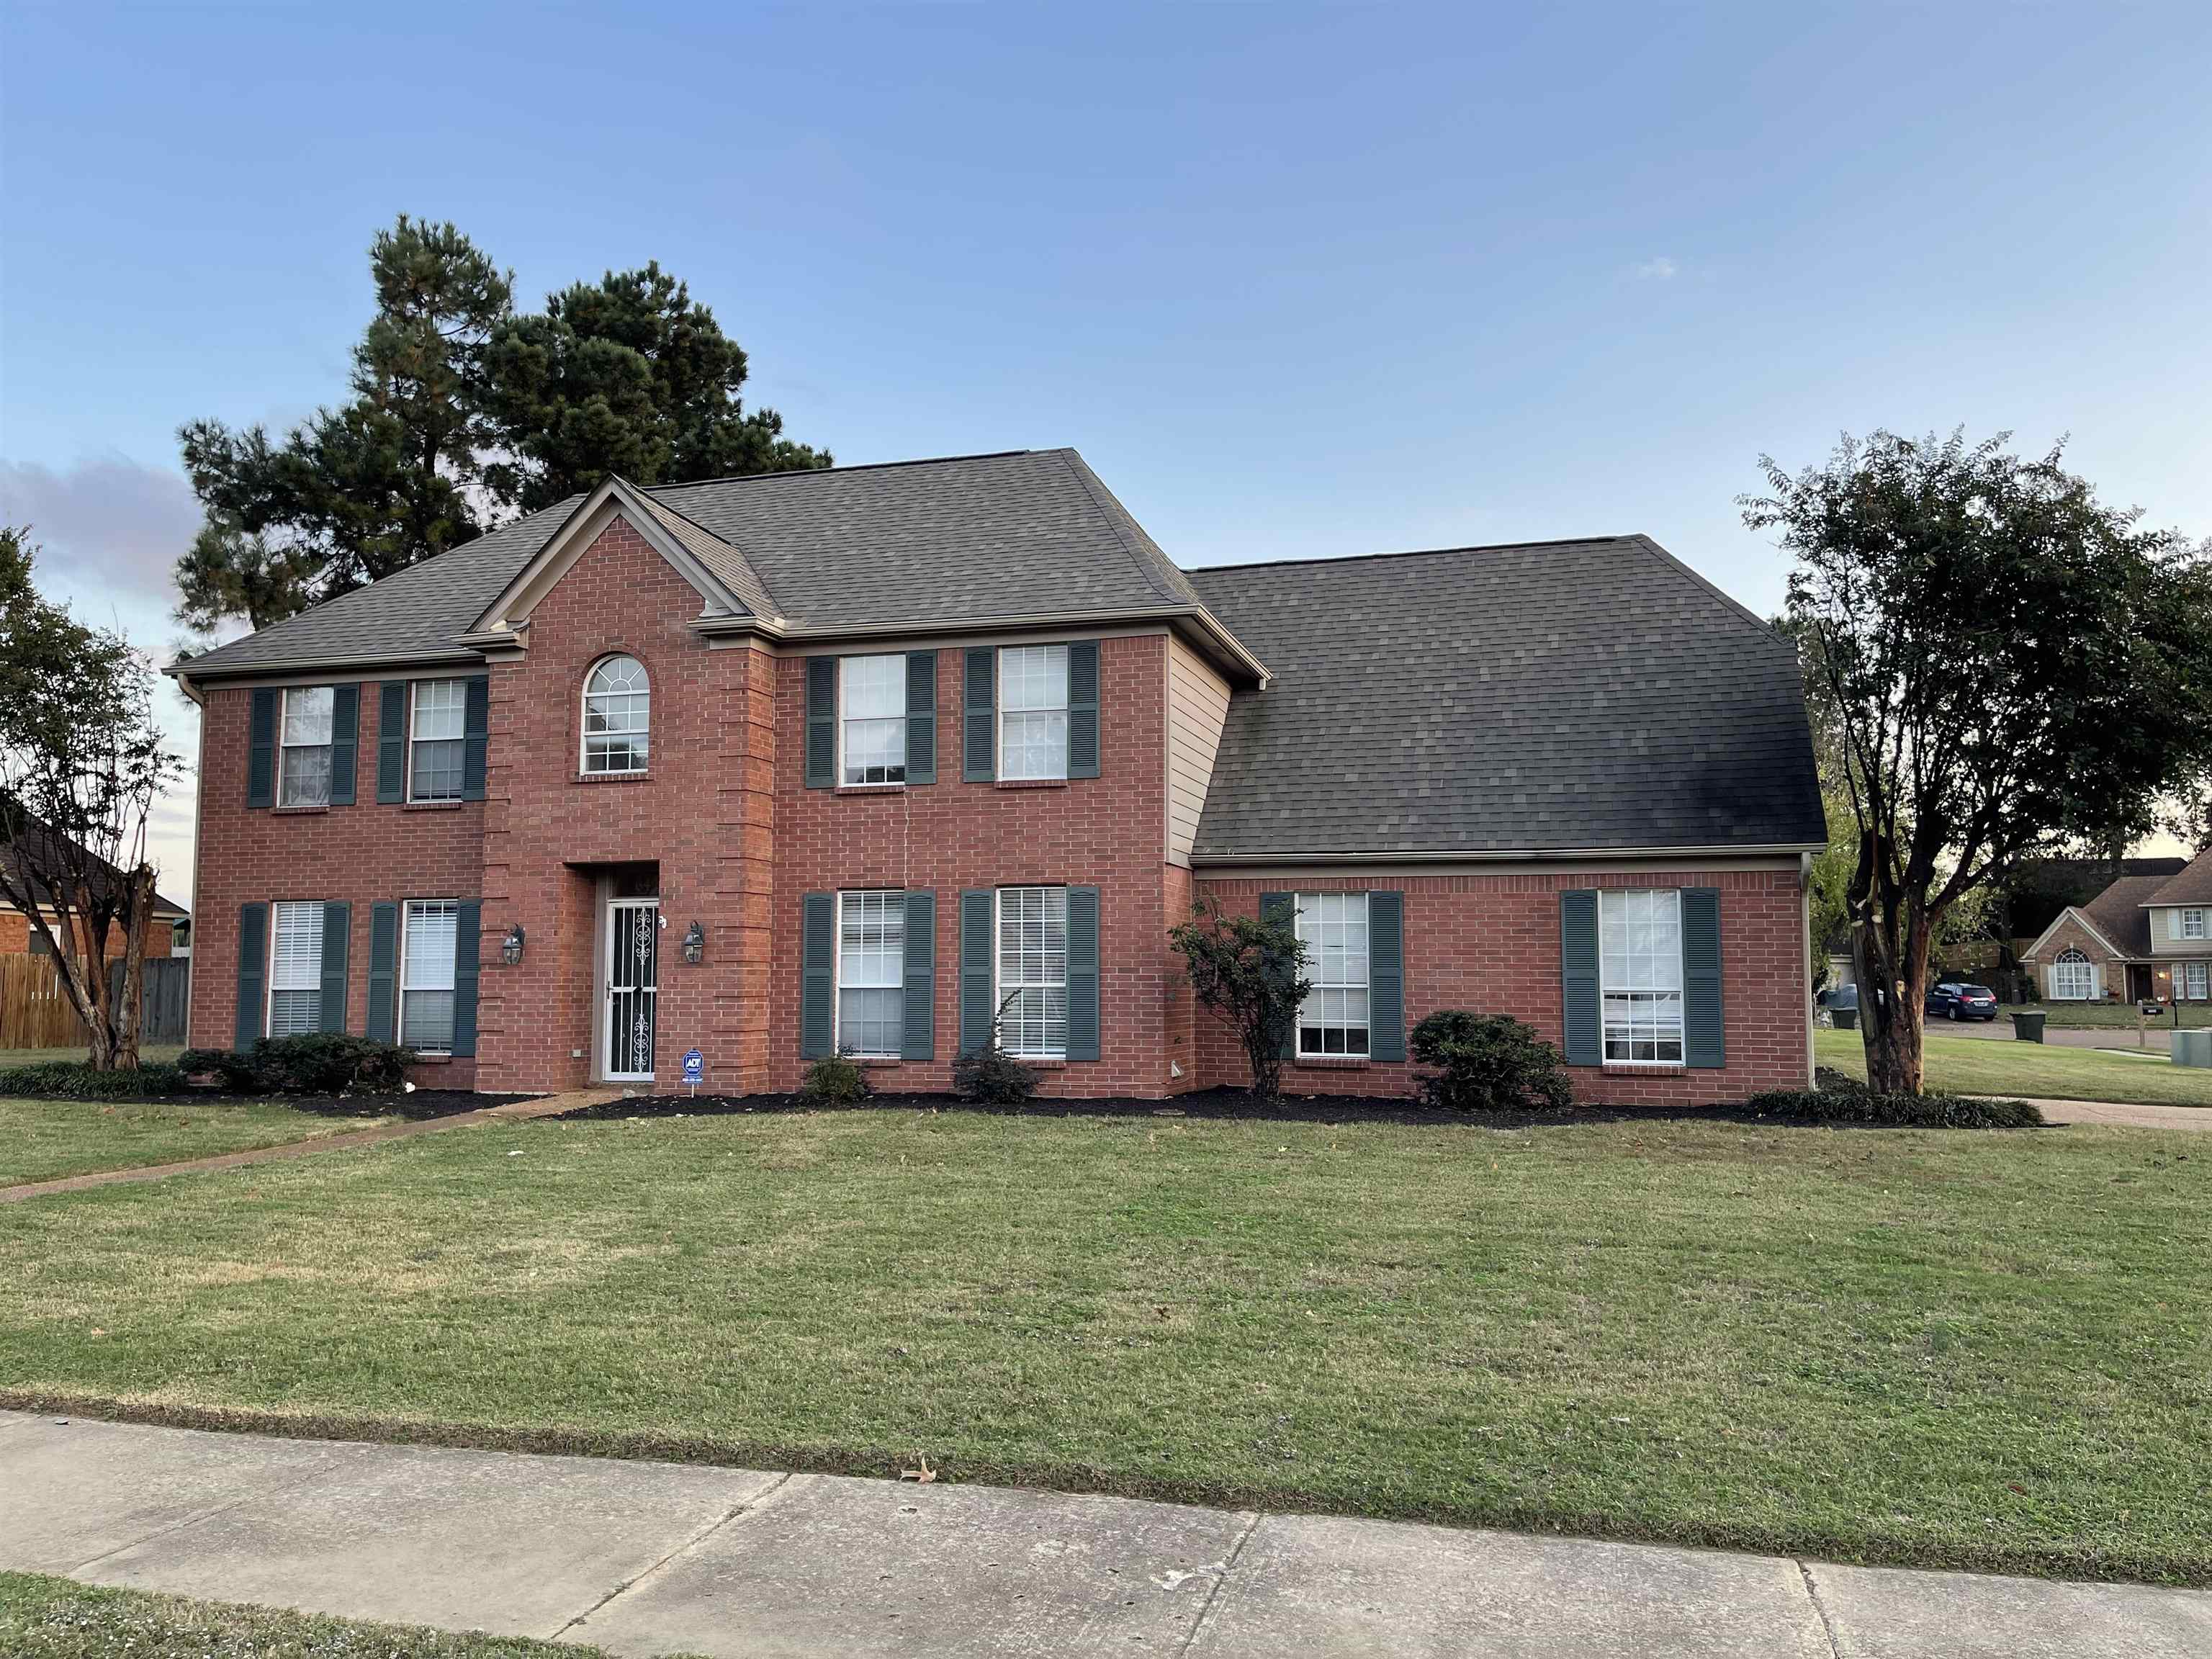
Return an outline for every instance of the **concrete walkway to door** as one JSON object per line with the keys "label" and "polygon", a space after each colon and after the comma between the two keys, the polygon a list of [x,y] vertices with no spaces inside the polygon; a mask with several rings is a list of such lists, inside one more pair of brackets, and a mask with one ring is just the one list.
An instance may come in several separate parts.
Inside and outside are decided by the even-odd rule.
{"label": "concrete walkway to door", "polygon": [[222,1434],[0,1412],[0,1568],[68,1575],[82,1581],[405,1623],[590,1643],[622,1655],[951,1656],[1170,1654],[1227,1658],[1413,1654],[1556,1659],[2031,1659],[2033,1655],[2175,1659],[2212,1652],[2212,1593],[1834,1565],[1792,1559],[1301,1515],[1268,1515],[1009,1489]]}

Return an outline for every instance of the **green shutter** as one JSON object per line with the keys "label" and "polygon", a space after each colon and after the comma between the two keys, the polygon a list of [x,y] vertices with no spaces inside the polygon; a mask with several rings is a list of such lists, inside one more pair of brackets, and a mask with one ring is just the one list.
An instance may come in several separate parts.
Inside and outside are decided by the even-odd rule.
{"label": "green shutter", "polygon": [[903,1060],[927,1061],[934,1059],[934,1013],[935,892],[911,890],[904,895],[903,1024],[901,1054]]}
{"label": "green shutter", "polygon": [[264,1034],[265,1017],[264,992],[268,947],[267,933],[269,907],[264,903],[249,903],[240,905],[234,1022],[234,1048],[249,1049]]}
{"label": "green shutter", "polygon": [[371,956],[365,1034],[372,1040],[386,1042],[396,1042],[396,979],[398,908],[395,903],[380,902],[372,906]]}
{"label": "green shutter", "polygon": [[931,785],[936,781],[937,688],[936,678],[937,653],[933,650],[908,653],[906,676],[906,748],[904,781],[908,785]]}
{"label": "green shutter", "polygon": [[273,689],[255,689],[251,694],[247,806],[251,808],[269,808],[274,805],[276,723],[280,692]]}
{"label": "green shutter", "polygon": [[380,804],[404,803],[406,793],[407,728],[409,688],[405,681],[384,682],[380,686],[378,721],[377,801]]}
{"label": "green shutter", "polygon": [[481,934],[481,902],[465,901],[457,906],[454,971],[454,1013],[451,1054],[455,1056],[473,1056],[477,1053]]}
{"label": "green shutter", "polygon": [[481,800],[486,796],[487,775],[489,713],[489,676],[480,675],[469,678],[465,683],[463,799]]}
{"label": "green shutter", "polygon": [[340,1034],[346,1030],[350,905],[341,901],[324,904],[319,1009],[319,1030]]}
{"label": "green shutter", "polygon": [[809,1060],[825,1058],[832,1052],[836,912],[836,894],[817,892],[803,895],[799,1058]]}
{"label": "green shutter", "polygon": [[1684,977],[1684,1061],[1691,1067],[1719,1068],[1725,1065],[1719,900],[1718,890],[1694,887],[1680,892]]}
{"label": "green shutter", "polygon": [[995,738],[994,649],[981,647],[966,649],[963,697],[963,775],[964,781],[992,781],[995,776]]}
{"label": "green shutter", "polygon": [[805,785],[809,788],[832,787],[836,782],[836,730],[838,674],[837,659],[830,656],[814,656],[806,660],[806,732],[805,753]]}
{"label": "green shutter", "polygon": [[1100,970],[1100,892],[1095,886],[1070,887],[1066,892],[1066,1058],[1071,1061],[1097,1060],[1101,1052]]}
{"label": "green shutter", "polygon": [[1370,983],[1370,1055],[1376,1061],[1402,1061],[1407,1058],[1403,974],[1403,892],[1393,890],[1376,890],[1367,894]]}
{"label": "green shutter", "polygon": [[1072,778],[1100,776],[1099,644],[1097,641],[1074,641],[1068,646],[1068,775]]}
{"label": "green shutter", "polygon": [[1576,890],[1560,893],[1564,1057],[1570,1065],[1601,1065],[1602,1053],[1598,939],[1598,893],[1594,890]]}
{"label": "green shutter", "polygon": [[[1262,921],[1295,928],[1297,910],[1295,894],[1284,892],[1263,892],[1260,897],[1260,916]],[[1287,1026],[1279,1051],[1284,1058],[1293,1058],[1296,1053],[1297,1036],[1297,1020],[1294,1018]]]}
{"label": "green shutter", "polygon": [[960,1053],[974,1053],[989,1045],[995,1014],[994,963],[994,892],[990,890],[968,890],[961,893],[960,981]]}
{"label": "green shutter", "polygon": [[345,684],[333,687],[332,734],[329,801],[331,805],[350,805],[356,801],[359,714],[359,684]]}

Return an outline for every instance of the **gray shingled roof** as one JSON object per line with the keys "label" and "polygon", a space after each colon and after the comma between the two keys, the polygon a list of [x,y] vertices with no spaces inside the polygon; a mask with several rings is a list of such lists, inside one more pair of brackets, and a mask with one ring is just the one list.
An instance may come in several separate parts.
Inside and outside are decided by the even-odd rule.
{"label": "gray shingled roof", "polygon": [[2124,957],[2148,957],[2151,952],[2149,915],[2142,907],[2172,878],[2164,875],[2120,877],[2080,908],[2093,927]]}
{"label": "gray shingled roof", "polygon": [[[955,623],[1072,611],[1148,610],[1195,602],[1189,583],[1071,448],[747,477],[644,489],[665,525],[749,606],[802,629]],[[576,509],[574,497],[455,550],[194,659],[192,674],[221,674],[378,659],[395,661],[462,650],[461,637]]]}
{"label": "gray shingled roof", "polygon": [[2140,902],[2160,905],[2212,905],[2212,850],[2209,850],[2197,857],[2154,893],[2148,895]]}
{"label": "gray shingled roof", "polygon": [[1794,648],[1770,628],[1641,536],[1592,540],[1200,569],[1188,574],[1202,600],[1275,677],[1267,691],[1235,691],[1194,850],[1194,859],[1364,851],[1397,854],[1801,845],[1826,839]]}

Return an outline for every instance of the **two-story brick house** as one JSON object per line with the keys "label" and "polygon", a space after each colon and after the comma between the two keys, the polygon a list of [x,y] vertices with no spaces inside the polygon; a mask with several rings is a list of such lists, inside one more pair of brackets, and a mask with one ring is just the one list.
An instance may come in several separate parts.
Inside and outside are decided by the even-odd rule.
{"label": "two-story brick house", "polygon": [[1440,1006],[1514,1012],[1563,1044],[1584,1098],[1705,1102],[1806,1079],[1810,1067],[1803,866],[1826,836],[1792,652],[1770,629],[1641,537],[1188,571],[1175,566],[1073,452],[1058,449],[637,489],[618,481],[172,670],[202,707],[193,1042],[221,1046],[285,1030],[341,1029],[407,1041],[448,1086],[542,1091],[600,1079],[671,1085],[692,1048],[719,1091],[789,1090],[812,1058],[845,1048],[883,1067],[883,1087],[939,1091],[998,1016],[1006,1047],[1046,1067],[1050,1094],[1148,1097],[1243,1079],[1234,1042],[1194,1005],[1166,933],[1200,896],[1295,916],[1314,957],[1289,1086],[1307,1092],[1407,1091],[1409,1026]]}
{"label": "two-story brick house", "polygon": [[2066,907],[2021,957],[2045,998],[2056,1001],[2120,1000],[2212,1001],[2212,851],[2207,851],[2175,873],[2119,877],[2086,904]]}

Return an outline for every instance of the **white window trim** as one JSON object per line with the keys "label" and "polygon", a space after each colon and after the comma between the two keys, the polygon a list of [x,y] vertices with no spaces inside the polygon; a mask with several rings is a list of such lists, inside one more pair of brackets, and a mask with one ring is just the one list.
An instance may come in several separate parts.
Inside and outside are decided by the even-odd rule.
{"label": "white window trim", "polygon": [[2203,1001],[2212,990],[2212,964],[2205,962],[2193,962],[2180,964],[2184,971],[2179,983],[2179,1000]]}
{"label": "white window trim", "polygon": [[[1072,716],[1070,702],[1066,701],[1059,707],[1064,720],[1062,768],[1057,775],[1028,775],[1018,779],[1010,776],[1005,760],[1004,721],[1007,713],[1050,713],[1051,709],[1009,711],[1006,705],[1005,659],[1009,651],[1060,648],[1064,653],[1070,649],[1070,641],[1041,641],[1026,644],[1000,645],[994,649],[994,778],[1000,781],[1048,783],[1069,781],[1072,761]],[[1064,698],[1073,696],[1064,687]]]}
{"label": "white window trim", "polygon": [[[642,659],[629,650],[614,650],[595,658],[587,667],[580,689],[578,769],[580,775],[592,777],[637,776],[649,773],[651,763],[653,712],[652,676]],[[592,769],[590,763],[589,702],[593,680],[601,668],[611,661],[625,659],[635,663],[645,679],[645,695],[647,701],[646,725],[642,734],[646,739],[646,764],[638,766]]]}
{"label": "white window trim", "polygon": [[[334,779],[325,775],[324,798],[319,801],[285,802],[284,781],[290,751],[295,749],[304,751],[319,749],[334,758],[335,739],[335,686],[320,684],[283,688],[278,696],[276,759],[273,799],[278,809],[306,810],[328,806]],[[331,734],[319,744],[294,744],[287,740],[289,700],[294,694],[327,691],[332,699]]]}
{"label": "white window trim", "polygon": [[[998,1032],[1007,991],[1002,981],[1003,949],[1003,898],[1008,890],[1069,891],[1065,884],[1017,884],[1014,888],[994,887],[992,945],[993,978],[992,1019],[994,1033]],[[1031,1051],[1005,1048],[1005,1052],[1011,1057],[1030,1062],[1065,1063],[1067,1059],[1065,1028],[1062,1044],[1058,1051]],[[1058,982],[1065,1002],[1067,994],[1065,936],[1063,939],[1063,979]],[[1037,988],[1052,989],[1051,981],[1036,981]],[[1066,918],[1063,908],[1063,928],[1065,935]],[[1017,988],[1029,988],[1026,984]]]}
{"label": "white window trim", "polygon": [[[1598,901],[1598,948],[1599,1033],[1601,1066],[1621,1068],[1687,1070],[1686,961],[1682,957],[1685,930],[1681,924],[1680,889],[1600,888]],[[1605,1003],[1607,988],[1604,972],[1603,913],[1606,897],[1609,893],[1623,896],[1633,891],[1675,892],[1679,989],[1675,992],[1681,1006],[1680,1058],[1674,1060],[1617,1059],[1606,1055]],[[1623,988],[1622,994],[1630,994],[1632,988]]]}
{"label": "white window trim", "polygon": [[[863,653],[836,658],[836,665],[835,787],[861,789],[902,789],[908,787],[904,777],[905,726],[909,717],[906,707],[905,677],[912,672],[905,653]],[[846,662],[870,658],[897,659],[902,664],[902,695],[899,718],[902,726],[902,778],[897,781],[854,782],[848,780],[846,773]]]}
{"label": "white window trim", "polygon": [[[1323,1049],[1309,1053],[1303,1047],[1303,1034],[1307,1024],[1304,1005],[1301,1005],[1294,1026],[1291,1058],[1297,1062],[1371,1060],[1373,1030],[1372,976],[1372,939],[1368,893],[1334,889],[1327,894],[1320,890],[1292,894],[1294,932],[1304,940],[1302,921],[1306,913],[1305,899],[1334,896],[1358,897],[1363,913],[1363,927],[1369,927],[1364,957],[1368,963],[1368,976],[1358,988],[1369,997],[1366,1045],[1356,1052],[1346,1048],[1333,1054]],[[1323,989],[1351,989],[1350,985],[1328,986],[1316,977],[1309,993],[1309,1001],[1319,996]],[[1321,948],[1317,940],[1311,943],[1312,962],[1318,966]],[[1327,1021],[1316,1020],[1316,1029],[1327,1030]]]}
{"label": "white window trim", "polygon": [[2179,909],[2176,913],[2176,934],[2180,939],[2193,941],[2203,940],[2208,937],[2207,922],[2208,911],[2203,908],[2190,907]]}
{"label": "white window trim", "polygon": [[[838,890],[834,921],[831,984],[832,1054],[845,1054],[842,1029],[842,994],[846,988],[842,980],[844,907],[848,896],[896,895],[903,906],[904,890],[867,888]],[[854,1048],[849,1058],[866,1061],[902,1060],[902,1048],[880,1053]],[[903,1019],[906,989],[903,969],[898,987],[902,998],[902,1027]],[[901,938],[903,945],[903,921]]]}
{"label": "white window trim", "polygon": [[445,677],[408,681],[405,754],[404,758],[405,786],[403,797],[410,805],[420,801],[434,804],[458,802],[465,798],[465,783],[453,795],[422,797],[416,793],[416,747],[422,741],[447,742],[453,739],[421,739],[416,733],[418,704],[422,687],[433,684],[453,684],[461,686],[463,731],[460,739],[463,748],[465,772],[466,764],[467,684],[465,678]]}
{"label": "white window trim", "polygon": [[324,901],[270,901],[267,929],[268,937],[264,977],[264,1000],[262,1034],[264,1037],[273,1035],[274,998],[280,991],[296,992],[305,988],[276,985],[276,951],[278,935],[278,913],[280,908],[310,905],[323,913],[318,922],[318,957],[314,989],[318,998],[318,1030],[321,1023],[320,997],[322,988],[320,969],[321,929],[327,926],[327,912]]}
{"label": "white window trim", "polygon": [[[2066,947],[2052,960],[2049,994],[2052,1000],[2084,1002],[2094,1000],[2096,993],[2095,965],[2086,953],[2075,947]],[[2081,969],[2081,984],[2083,988],[2079,995],[2068,994],[2060,990],[2060,969],[2077,967]]]}
{"label": "white window trim", "polygon": [[[402,900],[397,965],[393,1030],[398,1042],[406,1044],[406,995],[410,988],[407,981],[408,936],[413,922],[412,911],[416,906],[447,905],[456,907],[454,957],[447,987],[422,988],[442,988],[451,992],[457,991],[458,962],[460,945],[458,910],[459,901],[455,898],[418,898]],[[451,1055],[450,1042],[446,1048],[417,1048],[417,1053],[430,1055]]]}

